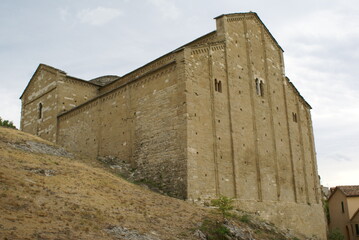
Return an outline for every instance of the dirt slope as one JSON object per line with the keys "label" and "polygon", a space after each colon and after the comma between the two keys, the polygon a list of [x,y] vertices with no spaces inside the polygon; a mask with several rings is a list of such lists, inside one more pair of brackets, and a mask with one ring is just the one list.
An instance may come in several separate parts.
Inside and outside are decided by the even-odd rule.
{"label": "dirt slope", "polygon": [[213,209],[203,208],[187,202],[157,194],[125,180],[108,171],[97,160],[85,159],[71,154],[55,145],[37,137],[15,130],[0,127],[0,239],[92,239],[121,239],[144,240],[188,239],[296,239],[285,233],[279,233],[273,226],[263,222],[248,221],[248,216],[236,217],[228,222],[222,234],[223,227],[216,228],[220,216],[213,213]]}
{"label": "dirt slope", "polygon": [[115,225],[138,231],[139,234],[148,234],[154,237],[159,236],[163,239],[192,239],[193,230],[207,213],[202,209],[183,201],[167,197],[151,192],[117,177],[101,168],[97,168],[70,158],[47,154],[26,151],[26,146],[30,145],[35,142],[45,144],[43,151],[47,148],[50,153],[52,145],[55,155],[57,147],[41,139],[22,132],[8,129],[0,128],[0,236],[10,239],[112,239],[113,235],[108,233]]}

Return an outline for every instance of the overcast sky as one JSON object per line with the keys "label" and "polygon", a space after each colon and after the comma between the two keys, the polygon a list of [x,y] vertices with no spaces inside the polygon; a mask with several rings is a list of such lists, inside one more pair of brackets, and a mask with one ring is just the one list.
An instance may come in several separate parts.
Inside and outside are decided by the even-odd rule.
{"label": "overcast sky", "polygon": [[106,74],[123,75],[170,51],[215,29],[215,16],[228,13],[253,11],[257,13],[284,50],[284,57],[287,75],[312,107],[312,114],[319,171],[323,186],[348,185],[359,185],[359,0],[246,0],[108,0],[0,0],[0,117],[11,120],[19,127],[20,111],[21,106],[19,97],[39,64],[44,63],[63,70],[69,74],[87,80]]}

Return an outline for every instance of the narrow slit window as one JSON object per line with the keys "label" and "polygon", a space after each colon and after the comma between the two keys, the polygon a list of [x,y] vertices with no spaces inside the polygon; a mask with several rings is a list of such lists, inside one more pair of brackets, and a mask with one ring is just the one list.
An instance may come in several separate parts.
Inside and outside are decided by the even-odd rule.
{"label": "narrow slit window", "polygon": [[260,96],[263,96],[264,94],[264,86],[263,81],[261,81],[259,82]]}
{"label": "narrow slit window", "polygon": [[38,119],[41,119],[43,114],[43,107],[42,103],[39,103],[38,108]]}
{"label": "narrow slit window", "polygon": [[256,90],[256,94],[259,96],[263,96],[264,94],[264,85],[263,81],[258,79],[257,77],[255,80]]}
{"label": "narrow slit window", "polygon": [[342,201],[341,203],[342,213],[346,212],[344,210],[344,202]]}
{"label": "narrow slit window", "polygon": [[293,112],[292,115],[294,123],[295,122],[297,122],[297,114]]}
{"label": "narrow slit window", "polygon": [[215,91],[220,92],[221,94],[222,90],[222,85],[221,81],[220,81],[216,79],[215,80],[214,84],[215,82]]}

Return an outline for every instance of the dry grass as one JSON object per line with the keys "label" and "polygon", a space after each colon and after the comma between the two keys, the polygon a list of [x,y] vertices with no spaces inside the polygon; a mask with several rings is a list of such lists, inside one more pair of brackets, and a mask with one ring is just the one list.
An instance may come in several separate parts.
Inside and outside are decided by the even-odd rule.
{"label": "dry grass", "polygon": [[[37,153],[26,152],[12,147],[8,143],[16,144],[28,141],[35,141],[51,145],[51,143],[23,132],[0,127],[0,239],[114,239],[103,230],[110,226],[119,226],[160,237],[162,239],[195,239],[193,232],[198,225],[209,213],[204,209],[183,201],[156,194],[124,180],[106,171],[92,159],[83,159],[79,160]],[[53,173],[53,176],[46,176],[43,171]]]}
{"label": "dry grass", "polygon": [[[221,218],[220,214],[214,214],[211,210],[180,200],[157,194],[125,180],[110,172],[104,165],[93,159],[77,157],[69,158],[41,153],[39,151],[66,156],[67,154],[57,150],[58,146],[39,138],[20,131],[0,127],[0,240],[31,239],[43,240],[48,239],[64,240],[75,239],[146,239],[144,238],[123,238],[109,234],[106,230],[115,226],[135,231],[140,234],[163,240],[188,239],[200,239],[194,235],[195,229],[200,229],[206,234],[208,239],[227,239],[222,232],[229,232],[218,222]],[[230,224],[238,229],[237,232],[250,235],[257,240],[281,239],[299,239],[279,232],[273,227],[260,220],[251,221],[245,212],[244,216],[234,214],[231,218]],[[37,152],[31,152],[34,148]]]}

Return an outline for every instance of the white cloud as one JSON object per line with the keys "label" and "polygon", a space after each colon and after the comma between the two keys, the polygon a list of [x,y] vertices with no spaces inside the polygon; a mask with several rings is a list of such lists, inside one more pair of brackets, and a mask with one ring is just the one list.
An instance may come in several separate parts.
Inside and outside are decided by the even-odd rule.
{"label": "white cloud", "polygon": [[169,19],[176,19],[179,17],[180,13],[180,11],[176,6],[172,0],[147,0],[156,7],[161,13],[164,18]]}
{"label": "white cloud", "polygon": [[20,120],[21,106],[19,98],[18,92],[11,91],[11,89],[7,88],[4,87],[4,89],[0,89],[0,102],[2,103],[2,107],[0,109],[0,117],[3,119],[13,121],[13,122],[19,129],[20,125]]}
{"label": "white cloud", "polygon": [[98,7],[94,9],[85,9],[80,11],[77,15],[81,22],[96,26],[99,26],[107,23],[121,15],[123,14],[120,10],[111,8]]}
{"label": "white cloud", "polygon": [[286,72],[299,90],[313,108],[312,112],[319,169],[323,184],[330,186],[349,184],[358,184],[359,163],[356,159],[358,154],[357,145],[359,138],[359,85],[357,81],[358,70],[356,65],[359,59],[359,48],[356,44],[359,40],[359,17],[351,11],[342,11],[335,9],[321,9],[291,19],[280,29],[281,42],[285,43],[285,54]]}
{"label": "white cloud", "polygon": [[[359,36],[359,26],[357,23],[358,17],[355,17],[349,14],[339,14],[334,10],[323,10],[321,11],[317,11],[307,15],[305,15],[300,18],[295,22],[286,25],[284,28],[289,37],[293,36],[297,36],[301,35],[301,38],[309,38],[318,40],[323,38],[342,41],[350,40],[351,38]],[[305,33],[305,35],[301,34]]]}
{"label": "white cloud", "polygon": [[62,21],[66,21],[69,14],[67,9],[62,8],[60,9],[59,10],[59,14]]}

